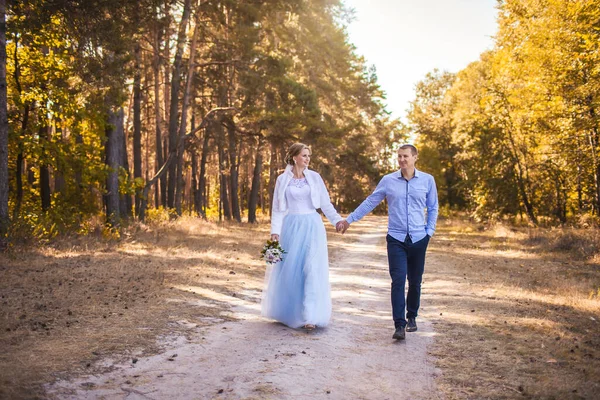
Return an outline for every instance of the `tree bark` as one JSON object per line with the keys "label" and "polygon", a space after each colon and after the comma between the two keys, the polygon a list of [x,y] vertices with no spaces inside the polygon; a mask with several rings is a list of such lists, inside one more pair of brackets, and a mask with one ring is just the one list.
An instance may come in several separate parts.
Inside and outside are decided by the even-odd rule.
{"label": "tree bark", "polygon": [[593,210],[596,215],[600,215],[600,163],[598,159],[598,149],[599,135],[596,129],[594,127],[588,136],[590,147],[590,151],[592,158],[593,179],[594,185],[594,195]]}
{"label": "tree bark", "polygon": [[[164,120],[165,122],[169,120],[169,110],[171,97],[170,88],[171,81],[169,64],[168,63],[171,58],[170,55],[170,45],[171,31],[170,27],[171,21],[171,15],[169,11],[171,0],[165,0],[164,5],[165,20],[164,25],[164,46],[162,59],[166,61],[160,63],[164,68],[163,72],[164,76],[164,94],[163,98],[164,104],[164,113],[165,111]],[[166,191],[165,192],[165,197],[163,201],[165,208],[167,204]],[[168,154],[169,150],[165,145],[165,154]],[[162,158],[166,160],[166,155]],[[165,184],[167,180],[165,174]],[[160,49],[159,45],[156,49]]]}
{"label": "tree bark", "polygon": [[[178,116],[179,96],[181,76],[182,62],[183,55],[186,39],[186,35],[187,27],[191,11],[191,0],[185,0],[183,12],[179,27],[176,52],[173,67],[171,82],[171,98],[169,110],[169,151],[173,148],[177,149],[178,135]],[[177,172],[177,164],[171,163],[169,168],[167,201],[169,209],[175,207],[175,191],[178,179]]]}
{"label": "tree bark", "polygon": [[562,224],[565,224],[567,221],[567,201],[564,180],[560,176],[560,171],[558,171],[554,180],[555,184],[555,189],[557,202],[556,207],[556,213],[557,217]]}
{"label": "tree bark", "polygon": [[[125,173],[125,179],[130,180],[131,176],[128,159],[127,142],[127,135],[124,128],[124,119],[121,119],[117,127],[118,135],[121,141],[120,157],[121,157],[120,165],[123,169]],[[123,193],[125,194],[120,194],[120,200],[121,204],[120,209],[120,215],[121,219],[131,217],[133,208],[132,195],[128,193]],[[120,112],[124,113],[123,109],[121,109]]]}
{"label": "tree bark", "polygon": [[206,211],[208,204],[207,198],[206,181],[206,168],[207,160],[209,152],[209,142],[211,134],[211,124],[208,124],[204,132],[202,152],[201,156],[200,165],[199,187],[200,201],[201,216],[206,220]]}
{"label": "tree bark", "polygon": [[231,118],[227,117],[225,119],[228,135],[228,140],[229,170],[230,170],[229,177],[229,185],[231,204],[231,210],[232,216],[237,222],[241,222],[241,218],[239,196],[239,178],[237,157],[236,128],[234,122]]}
{"label": "tree bark", "polygon": [[[142,157],[141,134],[141,64],[140,45],[137,43],[134,50],[135,64],[134,68],[133,97],[133,151],[134,173],[134,179],[138,178],[142,178]],[[136,190],[135,197],[135,212],[138,216],[141,200],[139,190]]]}
{"label": "tree bark", "polygon": [[118,126],[123,126],[124,113],[122,107],[118,111],[110,110],[108,116],[106,131],[107,140],[105,149],[106,153],[106,162],[109,169],[106,185],[107,192],[105,196],[106,198],[106,212],[107,222],[112,226],[119,226],[121,216],[120,207],[119,184],[119,167],[121,166],[122,158],[121,151],[122,145],[121,130]]}
{"label": "tree bark", "polygon": [[[63,193],[65,186],[65,179],[63,175],[64,167],[60,161],[58,158],[56,167],[53,172],[54,174],[54,193]],[[58,142],[63,146],[64,140],[64,135],[62,127],[62,120],[57,116],[54,122],[55,132],[55,136]]]}
{"label": "tree bark", "polygon": [[269,210],[269,215],[272,216],[272,201],[274,190],[275,185],[277,177],[277,146],[275,142],[271,142],[270,157],[270,168],[269,177],[268,192],[269,196],[268,199],[270,205]]}
{"label": "tree bark", "polygon": [[511,145],[510,149],[512,158],[515,165],[515,177],[517,181],[517,187],[525,208],[525,212],[531,224],[537,226],[538,224],[533,205],[530,201],[524,177],[523,167],[515,148],[515,144],[511,134],[509,131],[509,136]]}
{"label": "tree bark", "polygon": [[253,173],[251,190],[248,203],[248,223],[256,223],[256,211],[259,195],[259,189],[261,185],[261,178],[263,157],[262,154],[264,141],[262,135],[258,135],[258,143],[256,151],[255,162]]}
{"label": "tree bark", "polygon": [[[19,141],[18,149],[16,171],[16,198],[15,209],[13,213],[15,217],[19,214],[22,204],[23,196],[23,186],[22,179],[24,171],[24,163],[23,144]],[[21,126],[21,137],[25,136],[27,128],[29,119],[30,106],[28,102],[25,105],[22,123]]]}
{"label": "tree bark", "polygon": [[8,124],[7,105],[6,56],[6,0],[0,0],[0,250],[4,250],[6,246],[5,238],[8,230],[9,224],[8,196],[9,192],[8,154],[8,134],[9,128]]}
{"label": "tree bark", "polygon": [[[76,189],[79,190],[83,189],[82,183],[83,179],[82,172],[83,169],[81,164],[79,164],[76,169],[75,172],[75,177]],[[79,147],[84,144],[83,143],[83,138],[80,132],[75,132],[75,142],[78,148]]]}
{"label": "tree bark", "polygon": [[196,50],[196,46],[199,33],[199,17],[200,13],[196,11],[194,31],[190,48],[190,55],[185,88],[183,95],[183,101],[181,113],[181,119],[179,129],[179,138],[178,142],[179,148],[177,152],[177,183],[175,205],[177,215],[181,216],[182,214],[183,171],[184,147],[185,141],[183,140],[187,127],[187,115],[194,76],[194,61]]}
{"label": "tree bark", "polygon": [[194,149],[191,153],[191,190],[193,209],[198,215],[201,215],[201,209],[199,201],[200,199],[198,188],[198,159],[196,150]]}
{"label": "tree bark", "polygon": [[215,125],[216,127],[215,131],[217,138],[217,146],[219,169],[220,197],[221,208],[224,217],[227,221],[231,219],[231,212],[228,193],[228,180],[226,174],[227,169],[224,145],[224,137],[223,128],[220,122]]}
{"label": "tree bark", "polygon": [[[46,160],[42,159],[40,166],[40,182],[39,180],[40,188],[40,193],[42,210],[45,212],[51,207],[51,200],[50,177],[49,167]],[[43,143],[42,150],[44,154],[48,154],[48,143],[50,139],[49,128],[46,121],[44,121],[43,125],[39,127],[38,135],[41,142]]]}
{"label": "tree bark", "polygon": [[[160,82],[161,64],[160,46],[161,40],[161,29],[157,25],[154,40],[154,56],[153,61],[154,83],[155,139],[156,150],[155,167],[155,175],[164,163],[161,128],[163,123],[163,119],[161,111],[160,94]],[[166,206],[166,196],[167,186],[166,177],[162,177],[160,180],[160,184],[156,186],[155,201],[155,207],[157,208],[161,205]]]}
{"label": "tree bark", "polygon": [[[19,140],[16,168],[16,198],[15,207],[13,214],[15,218],[18,216],[22,205],[23,195],[23,185],[22,178],[24,171],[24,164],[23,143]],[[15,84],[20,97],[22,93],[22,89],[20,81],[21,68],[18,56],[19,43],[18,42],[19,37],[16,35],[14,46],[14,74]],[[21,125],[21,137],[25,137],[29,119],[29,113],[32,108],[30,102],[26,102],[24,105],[23,119]]]}

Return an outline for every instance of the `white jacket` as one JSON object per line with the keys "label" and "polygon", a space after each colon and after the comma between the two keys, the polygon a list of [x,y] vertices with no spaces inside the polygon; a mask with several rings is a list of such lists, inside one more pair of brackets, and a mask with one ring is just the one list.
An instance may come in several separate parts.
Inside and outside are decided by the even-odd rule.
{"label": "white jacket", "polygon": [[[316,172],[307,168],[303,171],[311,191],[311,202],[315,209],[320,208],[330,222],[335,226],[339,221],[343,219],[337,212],[331,202],[330,197],[322,177]],[[284,217],[288,212],[287,202],[285,196],[285,191],[290,181],[293,177],[292,166],[288,165],[283,173],[277,177],[273,198],[271,225],[271,234],[275,234],[280,235]]]}

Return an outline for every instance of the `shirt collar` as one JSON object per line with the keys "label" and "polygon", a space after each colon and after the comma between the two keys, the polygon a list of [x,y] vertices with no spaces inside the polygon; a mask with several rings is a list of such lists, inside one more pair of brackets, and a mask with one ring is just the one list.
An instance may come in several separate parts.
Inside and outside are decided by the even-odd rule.
{"label": "shirt collar", "polygon": [[[416,167],[415,169],[415,173],[414,177],[417,178],[422,174]],[[401,179],[405,179],[404,178],[402,175],[401,169],[397,171],[397,178]]]}

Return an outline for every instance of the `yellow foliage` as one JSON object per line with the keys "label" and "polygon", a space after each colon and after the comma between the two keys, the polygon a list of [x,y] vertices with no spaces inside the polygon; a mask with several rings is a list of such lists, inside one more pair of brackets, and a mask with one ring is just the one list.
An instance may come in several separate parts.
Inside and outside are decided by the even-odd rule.
{"label": "yellow foliage", "polygon": [[150,208],[146,210],[146,215],[145,219],[147,224],[163,224],[169,222],[170,218],[171,218],[171,214],[168,209],[166,209],[161,206],[158,208]]}
{"label": "yellow foliage", "polygon": [[121,235],[119,229],[115,227],[108,225],[107,225],[103,228],[102,233],[102,237],[107,240],[113,240],[118,241],[121,237]]}

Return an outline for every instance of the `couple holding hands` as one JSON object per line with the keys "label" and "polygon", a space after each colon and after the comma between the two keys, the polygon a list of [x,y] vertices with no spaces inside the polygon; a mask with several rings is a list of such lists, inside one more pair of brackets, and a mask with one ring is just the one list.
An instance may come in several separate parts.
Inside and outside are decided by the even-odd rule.
{"label": "couple holding hands", "polygon": [[[277,264],[267,267],[262,303],[262,315],[281,322],[290,327],[310,330],[328,325],[331,315],[331,303],[326,232],[318,208],[322,210],[327,219],[343,234],[351,224],[360,220],[386,198],[388,205],[388,230],[386,239],[391,287],[392,312],[395,330],[392,338],[399,340],[405,339],[405,332],[417,331],[416,320],[420,303],[421,284],[428,243],[435,230],[438,211],[437,188],[433,177],[415,168],[418,152],[415,146],[409,144],[401,145],[397,153],[400,170],[383,177],[374,191],[345,220],[336,212],[321,176],[308,168],[311,154],[310,147],[297,142],[290,147],[287,154],[285,171],[277,178],[273,199],[271,226],[271,240],[279,241],[286,253],[284,259]],[[408,293],[405,298],[405,286],[407,278],[409,284]]]}

